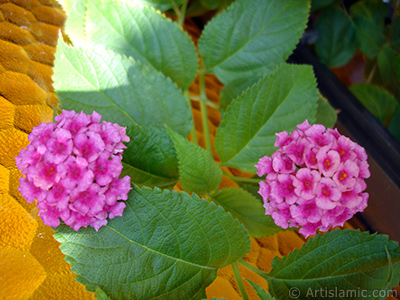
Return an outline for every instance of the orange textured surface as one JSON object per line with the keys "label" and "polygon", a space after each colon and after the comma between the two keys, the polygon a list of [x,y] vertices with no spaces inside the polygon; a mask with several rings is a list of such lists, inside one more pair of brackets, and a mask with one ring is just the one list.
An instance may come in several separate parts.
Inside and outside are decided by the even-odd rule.
{"label": "orange textured surface", "polygon": [[[27,134],[41,122],[49,122],[52,118],[52,110],[56,104],[51,78],[55,47],[59,30],[65,20],[65,15],[59,7],[52,4],[53,0],[0,0],[0,215],[0,299],[67,299],[76,300],[94,299],[93,294],[86,292],[84,286],[77,283],[59,248],[59,243],[54,240],[52,229],[44,225],[37,215],[37,208],[23,199],[17,189],[21,174],[16,168],[14,158],[28,143]],[[283,232],[270,237],[256,240],[252,239],[252,251],[245,259],[254,266],[267,271],[271,268],[270,263],[274,257],[286,255],[294,249],[302,246],[305,242],[294,232]],[[214,283],[207,288],[208,299],[224,297],[231,300],[241,299],[230,266],[220,270]],[[208,97],[217,103],[221,84],[212,76],[208,76],[206,80]],[[220,121],[219,111],[208,107],[210,129],[213,136]],[[197,103],[193,102],[195,123],[200,145],[204,145],[200,116]],[[266,280],[240,267],[242,276],[255,282],[267,289]],[[224,177],[221,187],[236,186],[233,182]],[[244,282],[251,299],[258,299],[249,285]],[[195,84],[190,88],[191,93],[197,93],[199,87]],[[193,27],[188,29],[195,37],[198,31]],[[219,159],[215,152],[215,160]]]}

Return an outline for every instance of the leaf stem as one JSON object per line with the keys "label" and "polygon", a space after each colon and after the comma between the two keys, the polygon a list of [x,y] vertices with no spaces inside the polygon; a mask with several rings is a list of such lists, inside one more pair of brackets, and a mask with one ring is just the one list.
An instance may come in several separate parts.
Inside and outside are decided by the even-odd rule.
{"label": "leaf stem", "polygon": [[[193,120],[191,132],[191,138],[192,142],[196,145],[198,145],[197,138],[196,130],[195,128],[195,124],[194,120]],[[186,90],[184,92],[185,97],[189,104],[190,108],[192,108],[191,103],[189,92],[190,91]]]}
{"label": "leaf stem", "polygon": [[183,25],[185,18],[187,6],[189,1],[188,0],[184,0],[181,6],[180,14],[178,23],[181,28],[183,28]]}
{"label": "leaf stem", "polygon": [[246,260],[241,259],[240,258],[239,263],[249,270],[264,278],[265,279],[270,277],[267,273],[253,266],[245,261]]}
{"label": "leaf stem", "polygon": [[237,282],[239,289],[241,295],[244,300],[249,300],[248,296],[243,283],[242,277],[241,277],[237,262],[231,264],[231,268],[232,267],[236,282]]}
{"label": "leaf stem", "polygon": [[201,63],[201,67],[199,73],[199,78],[200,100],[200,106],[201,114],[203,129],[203,134],[204,132],[206,150],[210,152],[212,155],[212,150],[211,143],[209,127],[208,122],[207,107],[206,105],[208,100],[206,95],[205,88],[205,70],[204,65],[202,60]]}
{"label": "leaf stem", "polygon": [[[218,110],[219,108],[219,106],[213,102],[207,99],[207,103],[206,104]],[[190,98],[192,100],[197,101],[201,101],[200,97],[195,96],[191,95]]]}
{"label": "leaf stem", "polygon": [[369,73],[368,77],[366,81],[367,84],[370,84],[372,80],[378,66],[377,60],[375,61],[370,73]]}
{"label": "leaf stem", "polygon": [[240,182],[258,183],[263,179],[252,178],[248,178],[238,177],[233,175],[227,174],[229,173],[224,172],[224,176],[225,176],[235,181]]}

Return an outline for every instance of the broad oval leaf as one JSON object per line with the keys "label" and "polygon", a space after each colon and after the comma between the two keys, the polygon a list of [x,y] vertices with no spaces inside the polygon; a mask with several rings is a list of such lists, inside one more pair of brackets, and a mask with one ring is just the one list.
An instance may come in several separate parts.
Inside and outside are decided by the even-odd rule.
{"label": "broad oval leaf", "polygon": [[104,120],[117,123],[122,126],[133,124],[163,128],[166,124],[181,134],[186,136],[190,132],[192,125],[192,114],[188,103],[178,87],[169,78],[137,61],[123,57],[113,52],[100,49],[93,50],[69,47],[60,38],[57,48],[53,79],[56,93],[58,98],[61,102],[61,107],[68,110],[82,111],[89,113],[96,111],[103,115]]}
{"label": "broad oval leaf", "polygon": [[200,195],[204,195],[217,189],[222,179],[222,170],[217,166],[209,152],[199,146],[192,143],[172,130],[167,127],[167,130],[174,143],[179,163],[179,179],[185,191],[194,192]]}
{"label": "broad oval leaf", "polygon": [[178,166],[178,161],[173,142],[165,130],[160,130],[156,128],[140,127],[136,125],[132,125],[127,128],[127,134],[130,138],[130,142],[126,144],[128,148],[124,150],[122,163],[123,169],[121,176],[129,175],[132,182],[139,186],[143,186],[165,188],[172,188],[177,182],[179,177]]}
{"label": "broad oval leaf", "polygon": [[[400,250],[397,243],[389,240],[387,235],[371,235],[367,232],[362,233],[358,230],[353,231],[349,230],[334,230],[323,235],[319,234],[314,238],[310,239],[301,249],[295,250],[286,257],[273,259],[271,272],[263,276],[268,282],[269,291],[276,299],[287,299],[291,294],[293,299],[325,298],[321,293],[335,293],[328,299],[376,299],[384,293],[376,294],[380,291],[390,292],[391,288],[398,285],[400,277]],[[290,289],[296,289],[297,294],[290,293]],[[386,299],[386,297],[379,297],[379,299]],[[338,295],[341,290],[342,294]]]}
{"label": "broad oval leaf", "polygon": [[318,32],[318,38],[315,44],[315,50],[320,61],[330,67],[336,67],[344,65],[350,60],[354,53],[356,48],[355,29],[350,17],[343,11],[338,8],[334,7],[321,14],[315,26]]}
{"label": "broad oval leaf", "polygon": [[275,133],[292,130],[306,119],[314,123],[317,106],[318,92],[312,67],[284,64],[278,68],[271,75],[267,75],[233,101],[227,110],[217,132],[215,144],[217,151],[221,158],[223,165],[236,167],[247,172],[255,173],[255,165],[261,157],[272,154],[276,149],[273,145],[275,141]]}
{"label": "broad oval leaf", "polygon": [[85,23],[87,10],[88,0],[60,0],[61,6],[62,4],[63,9],[67,14],[67,18],[64,25],[64,30],[73,44],[76,46],[84,46],[88,43],[87,38],[85,27]]}
{"label": "broad oval leaf", "polygon": [[178,7],[183,1],[184,0],[128,0],[129,2],[133,3],[137,4],[136,3],[148,5],[153,7],[161,11],[165,11],[174,7],[174,6]]}
{"label": "broad oval leaf", "polygon": [[272,235],[284,229],[276,225],[270,216],[265,215],[265,209],[260,201],[248,192],[240,188],[226,188],[216,192],[211,195],[211,200],[217,204],[223,207],[226,211],[231,213],[233,217],[237,218],[242,223],[243,223],[252,237],[264,237]]}
{"label": "broad oval leaf", "polygon": [[325,99],[320,93],[318,99],[318,103],[315,123],[324,125],[326,127],[333,128],[337,120],[337,114],[335,110],[330,104],[327,99]]}
{"label": "broad oval leaf", "polygon": [[213,18],[206,26],[199,41],[199,51],[203,58],[208,72],[214,72],[219,79],[224,83],[240,78],[249,77],[256,73],[265,73],[273,69],[288,58],[298,42],[306,26],[310,4],[309,0],[282,0],[278,1],[268,0],[256,0],[252,1],[238,0],[233,3],[221,14]]}
{"label": "broad oval leaf", "polygon": [[394,67],[393,62],[394,58],[397,53],[397,52],[394,47],[389,46],[391,45],[384,44],[379,50],[377,58],[378,65],[379,69],[379,73],[384,81],[389,82],[393,80],[395,75]]}
{"label": "broad oval leaf", "polygon": [[72,264],[72,271],[78,274],[77,281],[86,285],[88,290],[94,292],[98,286],[112,299],[201,299],[205,297],[205,288],[216,278],[218,269],[231,264],[246,255],[249,250],[250,240],[243,226],[222,208],[197,197],[175,191],[145,188],[141,189],[135,187],[129,194],[123,217],[115,218],[97,232],[93,228],[81,229],[78,233],[66,225],[62,225],[56,228],[55,238],[62,243],[60,247],[68,262]]}
{"label": "broad oval leaf", "polygon": [[356,31],[356,40],[361,51],[371,60],[375,58],[378,54],[380,47],[384,44],[385,40],[384,29],[383,31],[385,17],[388,15],[388,6],[381,1],[368,0],[358,2],[352,5],[350,9],[352,15],[352,19],[355,25]]}
{"label": "broad oval leaf", "polygon": [[190,85],[195,78],[198,67],[198,59],[195,47],[191,39],[185,32],[181,30],[178,24],[165,17],[154,9],[150,7],[139,5],[132,5],[128,3],[115,0],[91,0],[88,5],[88,9],[86,23],[86,30],[88,34],[88,39],[95,45],[101,45],[108,49],[129,57],[130,56],[159,71],[169,77],[181,87],[185,89]]}
{"label": "broad oval leaf", "polygon": [[350,86],[350,90],[358,99],[380,122],[386,126],[390,123],[392,116],[399,105],[394,96],[385,90],[377,86],[372,85],[368,84],[358,84]]}
{"label": "broad oval leaf", "polygon": [[274,298],[257,284],[248,279],[245,280],[252,286],[252,287],[255,291],[260,300],[275,300],[275,298]]}

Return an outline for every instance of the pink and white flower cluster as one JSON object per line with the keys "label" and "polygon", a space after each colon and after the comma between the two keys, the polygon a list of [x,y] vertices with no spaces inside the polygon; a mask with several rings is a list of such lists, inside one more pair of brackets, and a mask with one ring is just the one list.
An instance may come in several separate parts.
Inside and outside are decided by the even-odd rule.
{"label": "pink and white flower cluster", "polygon": [[316,230],[327,231],[330,226],[341,226],[357,212],[362,212],[367,205],[368,194],[363,192],[366,188],[365,178],[370,176],[366,150],[338,132],[318,124],[310,125],[307,120],[301,124],[290,135],[285,131],[276,134],[275,147],[281,147],[270,157],[266,156],[260,159],[256,166],[258,176],[266,175],[266,180],[260,182],[259,194],[263,197],[266,214],[271,215],[277,225],[283,228],[303,226],[299,231],[306,237],[316,234]]}
{"label": "pink and white flower cluster", "polygon": [[28,138],[31,142],[26,149],[22,149],[16,160],[17,166],[25,177],[21,177],[19,190],[24,198],[31,204],[36,198],[39,214],[45,224],[54,227],[59,226],[61,219],[75,230],[89,225],[97,230],[107,224],[107,215],[110,219],[123,214],[126,204],[117,200],[126,200],[130,188],[130,177],[119,178],[122,168],[122,152],[126,147],[122,142],[129,142],[130,138],[126,134],[126,128],[104,121],[100,123],[101,115],[95,112],[91,115],[64,110],[62,114],[54,118],[57,123],[42,123],[33,129]]}

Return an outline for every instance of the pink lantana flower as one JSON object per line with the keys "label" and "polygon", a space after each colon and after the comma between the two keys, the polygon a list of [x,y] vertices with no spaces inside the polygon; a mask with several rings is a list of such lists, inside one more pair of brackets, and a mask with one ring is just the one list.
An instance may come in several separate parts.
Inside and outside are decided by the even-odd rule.
{"label": "pink lantana flower", "polygon": [[126,206],[122,201],[127,200],[130,189],[130,177],[119,178],[122,170],[122,152],[126,147],[122,142],[129,142],[130,138],[126,134],[126,128],[104,121],[100,123],[101,115],[95,112],[91,115],[64,110],[62,114],[54,118],[56,123],[43,123],[33,129],[28,138],[31,142],[26,149],[22,149],[16,160],[17,166],[24,176],[20,180],[19,190],[24,198],[30,203],[36,200],[39,211],[39,215],[45,224],[53,227],[60,226],[60,219],[75,230],[89,225],[97,230],[108,223],[107,218],[111,219],[117,216],[121,216]]}
{"label": "pink lantana flower", "polygon": [[256,165],[258,177],[266,175],[266,179],[260,182],[259,194],[263,197],[266,214],[271,215],[277,225],[284,228],[301,226],[299,232],[306,237],[316,234],[317,230],[326,231],[332,226],[341,226],[356,213],[364,210],[367,205],[368,194],[364,192],[366,185],[365,181],[370,175],[366,152],[363,148],[346,137],[341,135],[336,129],[326,129],[320,124],[310,125],[307,120],[288,135],[286,131],[276,134],[277,138],[275,144],[279,149],[269,157],[262,157]]}

